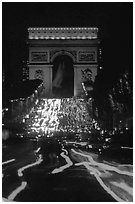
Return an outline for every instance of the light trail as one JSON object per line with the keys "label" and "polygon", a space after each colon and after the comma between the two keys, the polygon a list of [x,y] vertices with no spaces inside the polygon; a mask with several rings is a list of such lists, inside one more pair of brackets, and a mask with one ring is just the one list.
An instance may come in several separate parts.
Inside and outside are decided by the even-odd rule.
{"label": "light trail", "polygon": [[[15,159],[10,159],[12,160],[8,160],[2,163],[2,165],[8,164],[15,161]],[[2,178],[4,178],[4,173],[2,173]]]}
{"label": "light trail", "polygon": [[[88,159],[88,163],[87,161],[74,164],[77,166],[81,165],[85,166],[86,169],[89,170],[90,174],[93,174],[99,183],[104,189],[107,193],[111,195],[113,198],[119,202],[132,201],[132,197],[127,194],[129,194],[133,196],[133,192],[132,187],[131,187],[124,182],[124,179],[122,183],[121,181],[121,177],[123,176],[129,176],[129,178],[133,176],[133,173],[126,171],[122,170],[124,171],[117,169],[122,165],[118,165],[118,168],[94,161],[92,157],[90,155],[78,152],[73,149],[72,148],[72,152],[82,157],[84,157]],[[117,173],[121,175],[119,178],[119,182],[113,181],[110,179],[114,179],[115,173]],[[120,190],[124,191],[123,192],[123,194],[121,194]],[[104,173],[104,174],[102,173],[103,171]],[[82,158],[81,160],[83,160]],[[104,180],[105,178],[105,182]],[[113,189],[112,187],[113,185]]]}
{"label": "light trail", "polygon": [[[23,181],[20,186],[15,189],[8,197],[9,202],[10,201],[13,201],[16,196],[23,190],[24,190],[27,185],[27,182],[25,181]],[[43,160],[41,155],[39,155],[39,157],[37,161],[33,163],[20,168],[19,170],[18,168],[18,176],[21,177],[23,176],[23,172],[24,170],[36,165],[39,165]],[[34,152],[39,152],[40,148],[39,148]],[[11,160],[10,161],[11,163]]]}
{"label": "light trail", "polygon": [[20,186],[15,189],[8,197],[9,202],[10,201],[13,201],[18,194],[23,190],[24,190],[27,185],[27,182],[23,181]]}
{"label": "light trail", "polygon": [[66,160],[67,164],[58,168],[56,168],[50,173],[54,174],[59,173],[63,171],[73,165],[73,163],[69,157],[64,154],[64,153],[63,151],[60,155]]}
{"label": "light trail", "polygon": [[133,148],[131,147],[125,147],[123,146],[120,148],[125,149],[133,150]]}
{"label": "light trail", "polygon": [[89,143],[87,142],[77,142],[73,141],[75,142],[70,141],[68,142],[67,140],[66,144],[73,144],[83,146],[85,146]]}
{"label": "light trail", "polygon": [[15,159],[11,159],[11,160],[6,161],[1,164],[4,165],[12,162],[16,160]]}
{"label": "light trail", "polygon": [[39,147],[36,151],[35,149],[35,153],[38,153],[39,152],[41,148]]}
{"label": "light trail", "polygon": [[99,183],[104,189],[107,193],[111,195],[113,198],[119,202],[124,202],[124,200],[123,200],[114,193],[111,189],[106,186],[108,185],[105,185],[105,184],[102,180],[99,175],[102,174],[100,172],[95,169],[91,167],[90,167],[88,162],[82,162],[75,164],[76,166],[83,165],[90,171],[91,171],[93,172],[89,174],[93,174],[96,178]]}
{"label": "light trail", "polygon": [[101,163],[94,161],[92,157],[89,155],[78,152],[73,149],[71,149],[73,152],[81,156],[86,157],[87,157],[89,161],[90,161],[92,165],[98,166],[106,170],[113,171],[117,172],[116,173],[125,175],[129,176],[133,176],[133,173],[132,172],[124,171],[121,170],[113,166],[111,166],[107,164]]}
{"label": "light trail", "polygon": [[121,164],[118,166],[124,166],[129,167],[133,167],[133,165],[129,164]]}
{"label": "light trail", "polygon": [[68,151],[66,149],[62,149],[66,154],[67,155],[68,155]]}
{"label": "light trail", "polygon": [[[9,201],[8,199],[3,197],[2,200],[2,202],[9,202]],[[10,202],[14,202],[12,201],[10,201]]]}
{"label": "light trail", "polygon": [[36,165],[39,165],[43,160],[41,155],[39,155],[39,157],[37,161],[33,163],[20,168],[18,171],[18,176],[21,177],[23,176],[23,173],[22,173],[24,170]]}
{"label": "light trail", "polygon": [[127,185],[127,184],[123,182],[117,183],[119,182],[109,182],[112,184],[124,190],[126,189],[126,192],[130,193],[129,194],[133,196],[133,188]]}

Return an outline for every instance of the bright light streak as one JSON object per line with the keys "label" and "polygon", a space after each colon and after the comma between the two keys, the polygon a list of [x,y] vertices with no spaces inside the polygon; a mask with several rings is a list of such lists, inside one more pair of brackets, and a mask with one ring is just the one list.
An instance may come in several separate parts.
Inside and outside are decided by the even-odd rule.
{"label": "bright light streak", "polygon": [[133,150],[133,148],[131,147],[123,147],[123,146],[120,148],[124,149],[128,149]]}
{"label": "bright light streak", "polygon": [[124,190],[129,193],[129,194],[133,196],[133,188],[127,185],[126,183],[122,182],[118,183],[120,182],[109,182],[112,184]]}
{"label": "bright light streak", "polygon": [[113,166],[111,166],[107,164],[101,163],[94,161],[92,157],[89,155],[75,151],[76,150],[72,149],[73,152],[81,156],[86,157],[87,157],[91,164],[97,166],[98,166],[106,170],[113,171],[117,172],[116,173],[125,175],[129,176],[133,176],[133,173],[132,172],[124,171],[121,170]]}
{"label": "bright light streak", "polygon": [[67,155],[68,155],[68,151],[66,149],[62,149],[66,154]]}
{"label": "bright light streak", "polygon": [[58,168],[55,169],[50,173],[54,174],[59,173],[73,165],[73,163],[68,156],[65,155],[63,151],[61,154],[62,157],[66,160],[67,164]]}
{"label": "bright light streak", "polygon": [[11,160],[6,161],[1,164],[4,165],[12,162],[16,160],[15,159],[11,159]]}
{"label": "bright light streak", "polygon": [[41,148],[40,147],[34,152],[37,153],[39,152]]}
{"label": "bright light streak", "polygon": [[24,170],[36,165],[39,165],[43,160],[41,155],[40,154],[38,160],[34,163],[27,165],[23,167],[18,170],[18,175],[19,177],[23,176],[23,173],[22,173]]}
{"label": "bright light streak", "polygon": [[[3,197],[2,200],[2,202],[9,202],[9,200],[8,199]],[[12,202],[11,200],[10,202]]]}
{"label": "bright light streak", "polygon": [[[73,149],[71,150],[76,154],[88,159],[88,161],[77,163],[75,164],[76,166],[83,165],[90,171],[90,174],[93,174],[102,187],[115,199],[120,202],[128,201],[132,201],[132,197],[128,197],[130,196],[127,194],[133,195],[133,192],[132,187],[131,187],[124,182],[124,179],[123,182],[119,181],[121,182],[110,181],[111,177],[114,173],[115,176],[115,172],[119,174],[120,176],[124,175],[132,177],[133,175],[133,173],[128,171],[121,170],[119,169],[121,165],[117,165],[119,166],[117,168],[111,165],[109,165],[102,163],[97,162],[93,160],[92,156],[88,155],[87,153],[85,154],[81,152],[78,152]],[[124,190],[124,193],[122,195],[121,193],[116,187],[121,188],[119,189]],[[116,186],[115,189],[110,187],[113,186],[111,185]],[[106,178],[106,180],[104,182],[102,178]],[[106,185],[106,182],[108,182],[108,185]],[[125,166],[127,166],[126,164]],[[105,173],[102,173],[103,172]]]}
{"label": "bright light streak", "polygon": [[122,166],[133,167],[133,165],[129,164],[121,164],[118,166]]}
{"label": "bright light streak", "polygon": [[13,201],[18,194],[23,190],[24,190],[27,185],[27,184],[28,183],[23,181],[21,184],[21,186],[17,187],[8,197],[9,202],[10,201]]}
{"label": "bright light streak", "polygon": [[86,146],[87,144],[87,142],[69,142],[71,141],[68,142],[67,140],[66,144],[74,144],[82,146]]}
{"label": "bright light streak", "polygon": [[107,184],[106,186],[105,184],[102,180],[99,175],[101,175],[101,173],[94,168],[90,167],[88,162],[83,162],[75,164],[76,166],[83,165],[90,171],[91,171],[92,169],[92,174],[91,172],[89,173],[94,175],[99,183],[104,189],[107,193],[111,195],[113,198],[119,202],[124,202],[124,200],[123,200],[119,197],[108,187],[107,188]]}

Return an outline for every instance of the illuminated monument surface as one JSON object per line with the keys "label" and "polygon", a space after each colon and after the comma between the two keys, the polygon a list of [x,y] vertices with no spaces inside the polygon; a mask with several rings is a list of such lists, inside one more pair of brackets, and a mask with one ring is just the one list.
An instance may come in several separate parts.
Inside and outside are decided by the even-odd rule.
{"label": "illuminated monument surface", "polygon": [[74,96],[79,96],[83,93],[83,89],[82,82],[84,82],[86,78],[85,74],[86,75],[90,73],[90,78],[93,83],[97,74],[98,62],[98,48],[99,44],[98,33],[98,28],[89,27],[85,28],[86,27],[80,28],[79,27],[73,28],[68,28],[29,28],[28,30],[29,36],[28,34],[29,56],[29,80],[35,79],[39,79],[43,80],[44,85],[45,89],[45,94],[49,96],[53,96],[53,92],[58,93],[60,92],[65,94],[65,98],[68,91],[71,94],[67,97]]}

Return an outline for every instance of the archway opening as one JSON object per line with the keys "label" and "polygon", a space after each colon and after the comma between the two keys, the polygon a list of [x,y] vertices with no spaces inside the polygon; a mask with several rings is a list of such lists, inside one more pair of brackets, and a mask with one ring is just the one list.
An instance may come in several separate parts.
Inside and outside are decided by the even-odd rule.
{"label": "archway opening", "polygon": [[56,57],[53,62],[52,80],[52,88],[53,96],[56,97],[61,97],[59,98],[66,97],[72,97],[74,94],[74,75],[73,62],[72,58],[66,55],[60,55]]}

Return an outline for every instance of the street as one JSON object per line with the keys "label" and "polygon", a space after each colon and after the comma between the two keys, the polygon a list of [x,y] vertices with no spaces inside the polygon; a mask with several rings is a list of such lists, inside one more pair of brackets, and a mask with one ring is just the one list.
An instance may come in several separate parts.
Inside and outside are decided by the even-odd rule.
{"label": "street", "polygon": [[71,142],[64,142],[60,141],[56,138],[55,142],[50,139],[42,141],[31,141],[28,139],[20,138],[21,142],[3,145],[3,161],[2,165],[3,169],[3,200],[26,202],[41,202],[45,201],[60,202],[60,201],[67,202],[84,202],[89,201],[98,202],[133,201],[133,186],[132,182],[133,176],[133,166],[129,164],[120,164],[113,162],[111,163],[104,160],[100,161],[98,155],[87,150],[81,143]]}

